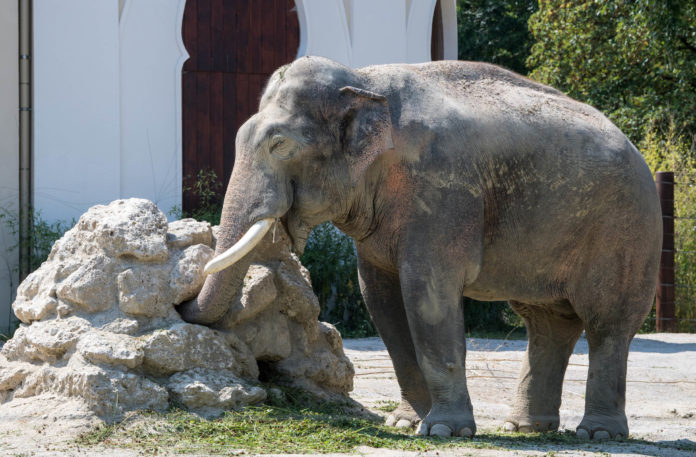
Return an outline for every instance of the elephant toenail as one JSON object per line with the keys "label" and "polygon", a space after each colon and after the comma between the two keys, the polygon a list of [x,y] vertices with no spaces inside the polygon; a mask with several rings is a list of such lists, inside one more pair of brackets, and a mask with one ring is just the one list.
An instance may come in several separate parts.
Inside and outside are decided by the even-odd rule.
{"label": "elephant toenail", "polygon": [[464,427],[458,431],[457,435],[461,437],[465,437],[468,438],[473,436],[473,431],[468,427]]}
{"label": "elephant toenail", "polygon": [[624,436],[622,433],[617,433],[614,438],[615,440],[620,441],[624,440],[625,437]]}
{"label": "elephant toenail", "polygon": [[603,430],[599,430],[594,432],[592,439],[598,441],[603,441],[611,439],[611,435],[606,431]]}
{"label": "elephant toenail", "polygon": [[431,436],[448,437],[452,435],[452,429],[446,425],[442,424],[434,424],[430,429],[430,433],[429,433]]}
{"label": "elephant toenail", "polygon": [[503,427],[504,431],[509,432],[516,432],[517,430],[517,425],[511,422],[505,422]]}
{"label": "elephant toenail", "polygon": [[385,423],[386,426],[391,426],[389,427],[395,426],[395,425],[397,421],[396,417],[393,415],[389,415],[386,420]]}
{"label": "elephant toenail", "polygon": [[523,433],[532,433],[534,430],[532,426],[530,425],[519,425],[518,428],[518,432]]}
{"label": "elephant toenail", "polygon": [[421,435],[426,436],[428,435],[428,427],[426,423],[422,422],[421,422],[417,428],[417,432],[416,430],[417,435]]}
{"label": "elephant toenail", "polygon": [[589,432],[586,430],[582,428],[578,428],[576,431],[576,437],[582,440],[589,440],[590,438]]}
{"label": "elephant toenail", "polygon": [[405,428],[403,429],[411,428],[413,424],[412,423],[412,422],[406,419],[400,419],[394,426],[397,428]]}

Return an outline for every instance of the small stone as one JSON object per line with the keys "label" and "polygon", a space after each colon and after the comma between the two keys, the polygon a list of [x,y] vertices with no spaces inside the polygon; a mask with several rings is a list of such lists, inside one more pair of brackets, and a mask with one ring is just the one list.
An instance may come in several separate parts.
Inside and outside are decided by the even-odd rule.
{"label": "small stone", "polygon": [[124,200],[116,200],[107,206],[99,205],[92,207],[80,219],[76,227],[80,231],[90,232],[94,241],[111,257],[132,257],[141,261],[150,262],[164,262],[168,259],[167,238],[167,218],[151,201],[135,198]]}
{"label": "small stone", "polygon": [[111,259],[101,254],[90,259],[64,280],[57,288],[57,296],[60,300],[77,305],[89,313],[95,313],[107,310],[117,303],[117,291],[115,277],[116,263]]}
{"label": "small stone", "polygon": [[252,264],[249,268],[245,277],[243,285],[242,293],[237,295],[225,315],[215,326],[219,328],[231,329],[238,324],[254,319],[271,305],[278,295],[278,291],[275,285],[273,271],[264,265]]}
{"label": "small stone", "polygon": [[168,387],[176,399],[190,409],[212,408],[233,409],[263,401],[267,398],[266,391],[260,387],[252,386],[228,370],[213,370],[198,368],[175,374],[169,379]]}
{"label": "small stone", "polygon": [[77,349],[83,357],[94,363],[101,363],[113,365],[121,365],[126,367],[132,369],[138,366],[142,363],[144,356],[142,349],[140,349],[138,340],[129,336],[100,331],[94,331],[88,333],[82,337],[77,347]]}
{"label": "small stone", "polygon": [[19,295],[12,306],[15,314],[23,323],[30,323],[34,321],[38,321],[50,316],[57,311],[58,302],[55,298],[44,296],[37,297],[29,300]]}
{"label": "small stone", "polygon": [[125,313],[132,316],[149,317],[165,317],[171,309],[174,297],[168,286],[168,273],[165,268],[148,268],[140,267],[126,270],[120,273],[117,279],[119,308]]}
{"label": "small stone", "polygon": [[213,243],[213,234],[211,226],[208,222],[200,222],[190,218],[169,222],[167,236],[167,243],[171,246],[179,249],[183,249],[189,246],[198,244],[202,244],[208,247],[212,247]]}
{"label": "small stone", "polygon": [[100,329],[107,332],[118,334],[122,334],[133,335],[137,332],[139,328],[139,324],[137,320],[131,319],[118,318],[101,327]]}
{"label": "small stone", "polygon": [[147,373],[156,376],[169,375],[194,368],[228,369],[238,373],[258,373],[258,366],[244,366],[250,359],[256,361],[244,353],[240,354],[229,344],[225,335],[210,328],[193,324],[176,324],[167,330],[156,331],[146,339],[142,347],[144,354],[143,365]]}
{"label": "small stone", "polygon": [[71,317],[66,319],[59,319],[37,322],[29,326],[18,328],[12,340],[8,341],[2,349],[2,353],[10,361],[18,360],[54,362],[60,359],[77,344],[80,335],[90,328],[89,322],[84,319],[76,317]]}
{"label": "small stone", "polygon": [[203,286],[205,279],[203,268],[214,256],[214,250],[203,244],[197,244],[188,247],[174,258],[175,265],[170,274],[169,281],[169,286],[173,293],[172,301],[175,305],[191,299],[195,298]]}
{"label": "small stone", "polygon": [[506,421],[503,427],[504,431],[509,432],[515,432],[517,431],[517,427],[514,423]]}

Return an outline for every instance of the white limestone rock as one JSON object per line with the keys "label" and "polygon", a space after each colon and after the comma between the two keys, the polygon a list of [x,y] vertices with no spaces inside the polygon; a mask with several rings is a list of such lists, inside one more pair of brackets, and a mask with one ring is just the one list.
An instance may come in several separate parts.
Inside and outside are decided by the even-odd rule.
{"label": "white limestone rock", "polygon": [[232,370],[213,370],[201,368],[196,368],[184,372],[180,372],[170,377],[167,385],[173,397],[187,408],[194,409],[207,415],[216,415],[227,409],[235,409],[250,404],[254,404],[264,401],[267,397],[266,391],[260,387],[251,385],[236,375]]}
{"label": "white limestone rock", "polygon": [[143,367],[146,373],[155,376],[167,376],[194,368],[227,369],[254,378],[258,376],[258,368],[255,360],[245,346],[240,344],[230,344],[230,339],[221,332],[197,325],[185,323],[179,323],[166,330],[159,330],[148,336],[142,347],[144,354]]}
{"label": "white limestone rock", "polygon": [[167,236],[167,243],[171,246],[181,249],[186,247],[200,244],[208,246],[212,246],[213,240],[213,233],[211,225],[207,222],[200,222],[190,218],[186,218],[169,224]]}
{"label": "white limestone rock", "polygon": [[188,218],[168,225],[165,217],[151,201],[132,198],[90,208],[76,225],[55,243],[47,260],[19,286],[13,310],[23,324],[0,351],[0,407],[21,403],[23,409],[34,400],[37,412],[42,409],[46,398],[64,399],[65,404],[77,404],[106,420],[117,420],[124,412],[137,409],[166,410],[171,399],[205,415],[265,400],[265,390],[257,386],[260,360],[265,369],[286,377],[290,383],[320,392],[347,393],[352,387],[353,367],[342,352],[340,336],[330,325],[318,323],[319,306],[309,283],[308,273],[290,250],[290,240],[279,225],[254,250],[254,259],[242,287],[230,301],[229,312],[211,327],[183,323],[174,306],[197,296],[205,280],[201,268],[213,257],[217,228]]}
{"label": "white limestone rock", "polygon": [[169,313],[174,295],[168,283],[169,273],[166,268],[148,267],[147,266],[130,268],[118,274],[117,280],[118,288],[118,300],[119,308],[127,315],[145,317],[164,317]]}
{"label": "white limestone rock", "polygon": [[118,265],[114,260],[103,255],[98,255],[90,258],[58,285],[56,290],[57,298],[64,302],[74,304],[88,312],[95,313],[108,310],[117,302],[117,292],[115,276]]}
{"label": "white limestone rock", "polygon": [[201,266],[209,262],[214,257],[214,250],[207,245],[203,244],[195,244],[187,247],[173,258],[174,267],[171,271],[169,279],[169,288],[176,293],[172,299],[173,304],[179,304],[187,300],[195,298],[203,286],[205,279]]}
{"label": "white limestone rock", "polygon": [[104,364],[120,366],[133,369],[142,364],[144,357],[141,340],[128,336],[102,331],[92,331],[84,335],[80,340],[76,348],[82,356],[89,361],[95,364]]}
{"label": "white limestone rock", "polygon": [[62,359],[66,354],[73,350],[80,337],[90,326],[89,322],[79,317],[71,317],[67,319],[58,319],[38,322],[28,326],[22,326],[15,332],[15,336],[4,345],[0,353],[11,361],[56,362]]}
{"label": "white limestone rock", "polygon": [[125,200],[117,200],[106,206],[100,205],[93,207],[81,217],[76,227],[79,231],[86,231],[92,234],[94,242],[109,255],[117,258],[130,256],[142,261],[166,261],[168,256],[167,239],[167,233],[168,225],[166,216],[149,200],[133,198]]}
{"label": "white limestone rock", "polygon": [[216,325],[217,327],[228,328],[237,324],[253,319],[259,314],[267,309],[274,301],[277,297],[278,291],[275,283],[273,271],[265,265],[251,264],[244,280],[242,292],[236,295],[229,307],[227,312]]}

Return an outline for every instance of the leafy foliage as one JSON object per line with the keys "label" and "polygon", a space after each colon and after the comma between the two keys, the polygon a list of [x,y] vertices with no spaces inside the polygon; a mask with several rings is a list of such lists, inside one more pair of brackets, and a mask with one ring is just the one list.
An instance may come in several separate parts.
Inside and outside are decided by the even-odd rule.
{"label": "leafy foliage", "polygon": [[344,337],[360,337],[376,335],[376,331],[363,302],[358,282],[357,269],[357,256],[354,243],[351,238],[341,232],[330,223],[324,223],[314,229],[311,233],[301,260],[310,272],[314,291],[318,298],[321,306],[320,319],[334,324]]}
{"label": "leafy foliage", "polygon": [[203,169],[198,172],[195,180],[192,185],[184,188],[184,192],[190,192],[198,198],[198,203],[195,209],[191,211],[184,211],[179,207],[174,207],[169,214],[179,219],[184,218],[192,218],[201,221],[206,221],[214,225],[219,225],[222,209],[222,204],[219,200],[218,191],[221,185],[214,170],[210,169]]}
{"label": "leafy foliage", "polygon": [[[32,230],[29,231],[27,242],[30,247],[30,271],[36,270],[47,258],[55,242],[63,236],[76,222],[74,219],[69,222],[63,220],[59,220],[54,222],[48,222],[42,218],[41,213],[32,211],[31,218],[33,222]],[[11,212],[0,208],[0,219],[8,228],[13,239],[19,239],[19,215],[15,212]],[[14,251],[19,248],[19,243],[10,246],[9,250]]]}
{"label": "leafy foliage", "polygon": [[529,25],[535,41],[527,64],[533,69],[531,77],[565,91],[571,96],[595,106],[605,113],[637,144],[652,126],[665,130],[672,121],[681,131],[696,132],[696,3],[692,0],[617,0],[609,2],[601,0],[542,0],[538,11],[530,17]]}
{"label": "leafy foliage", "polygon": [[460,60],[484,61],[500,65],[522,74],[527,74],[526,61],[533,43],[532,37],[528,30],[527,22],[529,18],[537,9],[537,0],[457,0],[458,52]]}

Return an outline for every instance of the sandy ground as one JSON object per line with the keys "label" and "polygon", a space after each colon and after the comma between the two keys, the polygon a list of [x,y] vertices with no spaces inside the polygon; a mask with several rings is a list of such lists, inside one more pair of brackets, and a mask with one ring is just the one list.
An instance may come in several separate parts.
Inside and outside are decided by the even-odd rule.
{"label": "sandy ground", "polygon": [[[462,449],[424,453],[392,451],[379,449],[359,448],[354,455],[377,456],[427,456],[431,457],[466,456],[592,456],[596,455],[694,457],[696,442],[696,335],[680,334],[640,335],[634,339],[628,361],[627,410],[632,437],[641,441],[628,443],[592,443],[577,445],[537,445],[523,442],[508,450]],[[129,457],[143,455],[141,451],[120,449],[79,447],[73,443],[74,438],[96,424],[84,411],[75,410],[72,404],[46,397],[42,400],[45,406],[40,414],[29,414],[22,404],[0,408],[0,456],[51,456],[62,457],[85,456]],[[527,341],[514,341],[471,339],[468,343],[468,384],[480,433],[497,430],[502,424],[513,396],[517,378]],[[356,367],[355,389],[351,396],[371,409],[399,399],[399,391],[390,360],[382,343],[378,338],[345,340],[344,348]],[[581,338],[571,359],[566,377],[561,412],[561,428],[574,430],[582,417],[588,357],[586,341]],[[690,450],[678,450],[683,445]]]}

